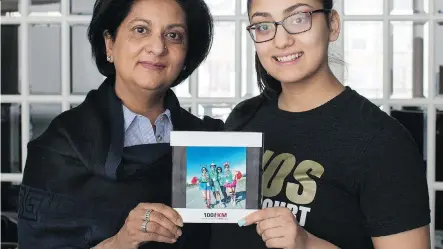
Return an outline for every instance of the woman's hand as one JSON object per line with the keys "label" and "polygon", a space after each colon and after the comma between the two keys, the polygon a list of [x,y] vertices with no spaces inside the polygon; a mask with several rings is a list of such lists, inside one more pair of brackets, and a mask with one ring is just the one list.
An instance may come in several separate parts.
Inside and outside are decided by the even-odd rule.
{"label": "woman's hand", "polygon": [[[110,248],[133,249],[137,249],[142,244],[149,242],[175,243],[178,237],[182,235],[181,227],[183,226],[183,222],[179,214],[172,208],[160,203],[140,203],[137,207],[130,212],[126,220],[124,225],[116,235],[94,248]],[[150,213],[147,211],[151,210]]]}
{"label": "woman's hand", "polygon": [[281,207],[265,208],[252,213],[243,220],[239,221],[239,226],[247,226],[255,223],[257,232],[262,238],[268,248],[298,249],[306,249],[308,235],[306,231],[299,225],[291,211],[287,208]]}

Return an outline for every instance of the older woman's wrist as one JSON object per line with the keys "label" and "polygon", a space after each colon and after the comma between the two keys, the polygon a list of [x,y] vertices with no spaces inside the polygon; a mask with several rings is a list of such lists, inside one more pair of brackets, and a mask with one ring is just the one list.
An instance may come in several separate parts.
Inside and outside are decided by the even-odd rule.
{"label": "older woman's wrist", "polygon": [[118,244],[115,236],[113,236],[103,241],[97,245],[91,248],[92,249],[120,249],[119,242]]}

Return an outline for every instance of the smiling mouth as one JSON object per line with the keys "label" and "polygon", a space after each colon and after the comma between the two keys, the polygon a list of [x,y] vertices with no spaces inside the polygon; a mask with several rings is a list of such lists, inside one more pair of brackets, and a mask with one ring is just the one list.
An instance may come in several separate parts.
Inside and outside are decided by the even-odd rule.
{"label": "smiling mouth", "polygon": [[274,56],[272,57],[275,61],[280,62],[282,63],[295,61],[303,56],[305,54],[302,52],[298,52],[300,53],[295,53],[290,55],[284,56]]}
{"label": "smiling mouth", "polygon": [[151,69],[160,70],[165,68],[166,66],[166,65],[159,63],[155,63],[146,61],[142,61],[138,63],[142,66],[142,67]]}

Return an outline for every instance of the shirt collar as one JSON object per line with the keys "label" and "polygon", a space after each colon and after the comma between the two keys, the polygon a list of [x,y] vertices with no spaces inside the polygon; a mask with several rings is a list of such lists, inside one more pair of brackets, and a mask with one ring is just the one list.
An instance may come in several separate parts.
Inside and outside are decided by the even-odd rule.
{"label": "shirt collar", "polygon": [[[134,121],[136,117],[145,117],[143,116],[133,112],[127,108],[124,104],[122,104],[123,108],[124,124],[124,131],[126,132],[129,127]],[[156,125],[161,119],[162,118],[166,119],[165,121],[172,124],[171,119],[171,114],[169,109],[167,109],[162,113],[161,113],[155,122]]]}

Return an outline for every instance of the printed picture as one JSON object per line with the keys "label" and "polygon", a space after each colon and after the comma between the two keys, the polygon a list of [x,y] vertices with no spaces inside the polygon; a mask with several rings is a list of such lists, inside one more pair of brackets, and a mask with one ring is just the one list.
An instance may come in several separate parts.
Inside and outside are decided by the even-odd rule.
{"label": "printed picture", "polygon": [[246,159],[247,151],[246,147],[192,147],[186,147],[186,208],[201,209],[245,209],[246,189],[247,174],[246,169]]}

